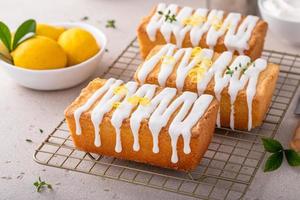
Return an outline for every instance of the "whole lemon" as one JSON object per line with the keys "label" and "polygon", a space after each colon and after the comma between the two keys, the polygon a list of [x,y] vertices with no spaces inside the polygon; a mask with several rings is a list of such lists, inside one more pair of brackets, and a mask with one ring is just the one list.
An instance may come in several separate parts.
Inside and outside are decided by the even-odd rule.
{"label": "whole lemon", "polygon": [[61,34],[58,40],[58,42],[62,47],[66,53],[67,54],[68,62],[67,60],[68,66],[78,64],[90,58],[96,54],[99,50],[99,47],[95,39],[92,34],[85,30],[80,28],[72,28],[67,30]]}
{"label": "whole lemon", "polygon": [[36,36],[21,43],[11,54],[15,65],[23,68],[39,70],[52,69],[62,68],[66,66],[67,60],[66,54],[63,50],[58,44],[57,42],[52,39],[42,36]]}
{"label": "whole lemon", "polygon": [[36,30],[36,34],[42,36],[48,37],[53,39],[56,40],[58,39],[61,34],[65,31],[64,27],[54,26],[53,26],[46,24],[37,24]]}

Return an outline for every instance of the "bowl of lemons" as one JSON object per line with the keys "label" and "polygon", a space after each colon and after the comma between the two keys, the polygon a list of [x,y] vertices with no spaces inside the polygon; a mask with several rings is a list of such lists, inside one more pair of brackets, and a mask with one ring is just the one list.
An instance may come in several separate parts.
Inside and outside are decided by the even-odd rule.
{"label": "bowl of lemons", "polygon": [[35,22],[35,20],[30,19],[21,24],[15,32],[11,32],[7,26],[2,22],[0,22],[0,67],[4,68],[8,75],[19,84],[28,88],[39,90],[56,90],[69,88],[79,84],[91,76],[98,68],[103,54],[106,47],[107,39],[103,32],[91,25],[79,22],[77,23],[70,22],[50,24],[40,24]]}

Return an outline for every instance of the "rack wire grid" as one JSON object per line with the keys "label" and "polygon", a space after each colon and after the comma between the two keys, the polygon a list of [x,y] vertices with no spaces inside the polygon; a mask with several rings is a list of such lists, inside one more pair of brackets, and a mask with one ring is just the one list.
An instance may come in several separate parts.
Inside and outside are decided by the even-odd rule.
{"label": "rack wire grid", "polygon": [[[199,165],[194,171],[187,173],[150,166],[130,161],[120,160],[115,158],[83,152],[76,149],[72,142],[65,120],[63,120],[37,149],[34,154],[34,160],[39,163],[44,165],[76,171],[94,175],[128,182],[149,187],[155,188],[190,196],[205,199],[241,199],[246,192],[262,162],[265,154],[261,141],[261,137],[274,137],[291,101],[295,94],[300,82],[300,57],[296,55],[268,50],[264,50],[263,55],[270,63],[280,64],[280,73],[270,107],[263,123],[260,127],[256,128],[250,132],[246,131],[241,131],[224,128],[216,128],[214,137],[204,157]],[[104,76],[106,78],[113,77],[125,80],[126,81],[131,80],[137,67],[142,61],[139,55],[139,47],[135,38],[129,45],[108,69]]]}

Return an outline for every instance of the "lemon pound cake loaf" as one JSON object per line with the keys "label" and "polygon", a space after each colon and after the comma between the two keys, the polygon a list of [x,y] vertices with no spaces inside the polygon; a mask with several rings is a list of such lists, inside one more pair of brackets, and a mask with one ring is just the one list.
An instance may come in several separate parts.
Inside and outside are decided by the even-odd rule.
{"label": "lemon pound cake loaf", "polygon": [[163,3],[160,3],[152,10],[150,14],[142,19],[137,31],[138,39],[141,51],[141,55],[144,59],[154,46],[169,43],[177,44],[177,47],[195,47],[210,48],[218,52],[231,51],[238,55],[247,55],[253,59],[260,57],[263,49],[265,38],[268,26],[266,22],[253,15],[243,16],[238,13],[226,13],[221,10],[209,10],[201,8],[195,9],[188,7],[180,7],[174,4],[167,5]]}
{"label": "lemon pound cake loaf", "polygon": [[136,82],[123,83],[123,81],[111,78],[107,80],[99,79],[95,79],[83,90],[78,98],[66,109],[65,114],[66,120],[76,147],[81,150],[100,154],[149,164],[167,168],[171,168],[186,171],[194,169],[198,164],[206,151],[213,136],[218,107],[218,101],[211,95],[198,95],[192,92],[179,92],[174,88],[161,88],[156,85],[146,84],[140,85]]}
{"label": "lemon pound cake loaf", "polygon": [[220,102],[220,108],[218,113],[217,126],[231,127],[233,129],[251,129],[261,124],[268,109],[276,83],[279,71],[279,66],[272,64],[267,64],[266,60],[260,58],[253,61],[246,55],[235,56],[232,52],[228,51],[219,54],[210,49],[201,49],[200,47],[192,48],[184,48],[178,49],[174,44],[168,44],[155,47],[149,54],[145,61],[138,68],[135,74],[135,80],[142,84],[147,83],[176,88],[179,90],[197,92],[199,95],[204,94],[210,94],[215,96]]}

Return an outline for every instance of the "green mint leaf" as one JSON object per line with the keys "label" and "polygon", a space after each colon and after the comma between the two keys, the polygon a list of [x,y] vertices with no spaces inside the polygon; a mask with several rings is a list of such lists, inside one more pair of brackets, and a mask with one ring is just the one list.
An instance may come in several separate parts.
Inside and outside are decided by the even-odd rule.
{"label": "green mint leaf", "polygon": [[292,166],[300,166],[300,155],[295,151],[291,149],[288,149],[284,151],[285,153],[285,155],[289,165]]}
{"label": "green mint leaf", "polygon": [[37,181],[32,184],[37,187],[39,184]]}
{"label": "green mint leaf", "polygon": [[277,151],[282,151],[283,149],[283,148],[279,141],[275,140],[276,139],[266,138],[262,138],[263,145],[266,151],[272,153],[279,152]]}
{"label": "green mint leaf", "polygon": [[0,39],[8,50],[10,53],[11,51],[11,33],[8,27],[4,23],[0,21]]}
{"label": "green mint leaf", "polygon": [[47,188],[52,190],[53,189],[51,184],[47,184]]}
{"label": "green mint leaf", "polygon": [[160,15],[163,15],[163,12],[162,11],[158,11],[159,16]]}
{"label": "green mint leaf", "polygon": [[32,19],[28,19],[30,20],[27,20],[20,25],[16,31],[15,35],[14,36],[12,48],[13,51],[20,43],[20,42],[27,34],[32,33],[34,34],[31,37],[35,34],[36,30],[36,21]]}
{"label": "green mint leaf", "polygon": [[279,152],[273,153],[267,160],[264,167],[264,172],[268,172],[273,171],[277,169],[281,166],[283,159],[283,152],[281,151]]}

